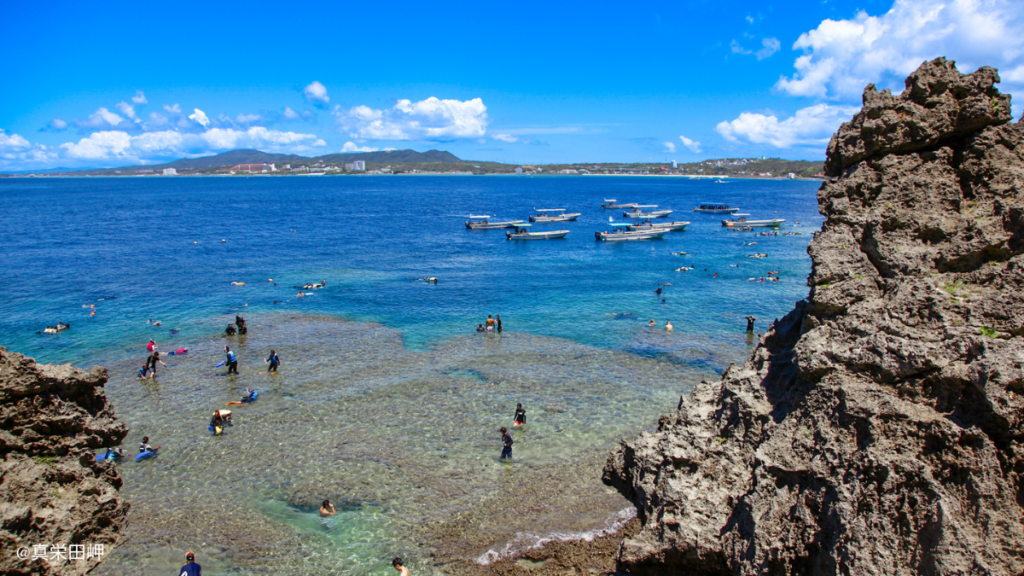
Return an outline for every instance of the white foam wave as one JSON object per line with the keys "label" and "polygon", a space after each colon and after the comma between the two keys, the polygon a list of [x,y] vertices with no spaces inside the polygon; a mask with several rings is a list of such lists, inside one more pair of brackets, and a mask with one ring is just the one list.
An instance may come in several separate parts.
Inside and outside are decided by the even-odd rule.
{"label": "white foam wave", "polygon": [[600,528],[582,532],[555,532],[544,535],[520,532],[512,540],[499,550],[490,549],[475,560],[478,564],[486,566],[498,560],[515,556],[529,550],[540,548],[551,542],[582,541],[590,542],[595,539],[613,534],[619,531],[625,524],[637,515],[634,507],[621,510],[607,519]]}

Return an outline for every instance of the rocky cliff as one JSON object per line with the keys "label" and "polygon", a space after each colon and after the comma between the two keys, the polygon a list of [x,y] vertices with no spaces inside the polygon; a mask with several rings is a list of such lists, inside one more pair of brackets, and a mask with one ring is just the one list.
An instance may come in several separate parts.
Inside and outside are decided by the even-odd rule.
{"label": "rocky cliff", "polygon": [[809,299],[771,327],[744,366],[731,366],[718,382],[702,382],[675,414],[662,417],[657,431],[622,443],[609,457],[604,478],[635,504],[643,529],[620,546],[619,567],[635,575],[687,574],[983,574],[1015,576],[1024,572],[1024,375],[1024,125],[1010,123],[1010,98],[997,91],[998,73],[989,67],[962,76],[951,62],[938,58],[912,73],[901,96],[866,87],[863,110],[841,127],[828,146],[827,176],[817,196],[826,222],[808,249],[813,261]]}
{"label": "rocky cliff", "polygon": [[[96,462],[94,451],[119,445],[127,433],[126,427],[116,421],[105,395],[106,371],[100,367],[87,372],[70,367],[37,365],[33,360],[0,347],[0,495],[0,573],[11,575],[84,574],[102,560],[120,539],[129,506],[118,496],[121,480],[113,464]],[[19,559],[19,551],[28,558]]]}

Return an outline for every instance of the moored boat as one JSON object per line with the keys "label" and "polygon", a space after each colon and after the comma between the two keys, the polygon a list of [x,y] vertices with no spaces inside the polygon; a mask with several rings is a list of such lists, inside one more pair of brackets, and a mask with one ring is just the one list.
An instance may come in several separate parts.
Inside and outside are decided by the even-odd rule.
{"label": "moored boat", "polygon": [[674,211],[672,210],[656,210],[648,212],[644,212],[638,208],[624,213],[623,216],[629,218],[659,218],[666,217]]}
{"label": "moored boat", "polygon": [[506,232],[506,236],[507,240],[543,240],[564,238],[569,232],[569,230],[562,230],[535,232],[531,232],[527,229],[528,224],[518,226],[514,232]]}
{"label": "moored boat", "polygon": [[610,242],[632,241],[660,239],[668,230],[661,230],[631,231],[625,228],[620,228],[612,232],[595,232],[596,240]]}
{"label": "moored boat", "polygon": [[639,205],[636,203],[620,203],[615,199],[604,199],[604,203],[600,207],[607,209],[632,209],[637,207]]}
{"label": "moored boat", "polygon": [[565,209],[533,209],[540,214],[529,216],[529,221],[535,223],[558,222],[575,221],[582,213],[565,213]]}
{"label": "moored boat", "polygon": [[745,218],[740,218],[737,220],[722,220],[723,227],[740,228],[769,227],[773,227],[773,228],[781,226],[786,221],[783,219],[754,220],[748,220]]}
{"label": "moored boat", "polygon": [[653,222],[648,220],[646,221],[629,225],[628,230],[640,231],[655,230],[678,231],[683,231],[692,222],[686,221],[662,222]]}
{"label": "moored boat", "polygon": [[503,221],[490,221],[488,216],[478,216],[470,215],[470,220],[465,223],[466,228],[473,230],[495,229],[514,228],[519,225],[523,224],[523,220]]}
{"label": "moored boat", "polygon": [[716,203],[702,203],[701,205],[693,209],[694,212],[698,212],[715,214],[726,213],[733,213],[737,212],[741,209],[737,207],[730,207],[726,204]]}

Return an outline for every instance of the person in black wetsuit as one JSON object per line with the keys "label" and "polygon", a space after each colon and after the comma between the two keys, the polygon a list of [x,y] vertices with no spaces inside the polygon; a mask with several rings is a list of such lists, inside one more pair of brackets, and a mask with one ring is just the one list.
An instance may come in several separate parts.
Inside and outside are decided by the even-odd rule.
{"label": "person in black wetsuit", "polygon": [[496,329],[497,333],[501,333],[503,329],[502,322],[500,316],[501,315],[496,315]]}
{"label": "person in black wetsuit", "polygon": [[515,413],[513,426],[515,427],[525,425],[526,412],[523,408],[521,403],[517,403],[517,407]]}
{"label": "person in black wetsuit", "polygon": [[238,335],[246,335],[247,333],[246,321],[240,315],[236,315],[235,323],[238,328]]}
{"label": "person in black wetsuit", "polygon": [[232,336],[236,334],[236,329],[234,324],[229,324],[226,329],[225,331],[225,335],[230,336]]}
{"label": "person in black wetsuit", "polygon": [[512,459],[512,450],[513,440],[509,434],[507,428],[503,427],[500,430],[502,437],[503,449],[499,460]]}
{"label": "person in black wetsuit", "polygon": [[160,353],[154,350],[152,354],[147,358],[144,368],[148,368],[149,378],[152,379],[156,377],[157,373],[156,368],[158,363],[165,367],[167,366],[164,362],[160,360]]}

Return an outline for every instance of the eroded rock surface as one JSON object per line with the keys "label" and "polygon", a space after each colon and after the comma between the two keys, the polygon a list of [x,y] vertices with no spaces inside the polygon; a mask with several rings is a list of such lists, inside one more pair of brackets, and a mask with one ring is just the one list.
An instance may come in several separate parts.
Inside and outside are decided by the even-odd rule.
{"label": "eroded rock surface", "polygon": [[[120,539],[129,506],[117,493],[122,481],[113,464],[96,462],[94,452],[118,445],[127,433],[126,427],[117,421],[105,397],[106,370],[99,368],[86,372],[67,366],[38,365],[31,359],[0,347],[0,495],[0,573],[14,575],[84,574],[102,560]],[[18,559],[18,549],[25,549],[29,558]],[[33,558],[43,552],[37,546],[43,546],[46,558]]]}
{"label": "eroded rock surface", "polygon": [[688,574],[983,574],[1015,576],[1024,572],[1024,242],[1024,125],[1009,123],[1010,98],[994,89],[999,75],[990,67],[962,76],[951,62],[940,59],[923,64],[906,82],[907,90],[899,97],[867,87],[863,110],[841,128],[829,146],[826,172],[834,178],[819,189],[819,205],[827,221],[808,249],[813,261],[810,298],[773,325],[743,367],[731,366],[719,382],[703,382],[675,414],[662,417],[658,430],[621,444],[608,459],[604,479],[635,503],[643,529],[622,543],[618,565],[633,575]]}

